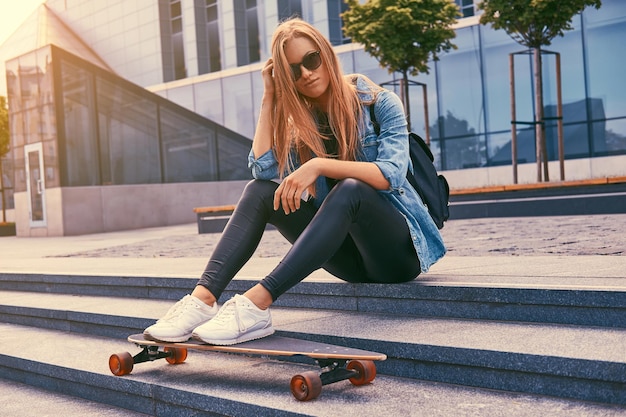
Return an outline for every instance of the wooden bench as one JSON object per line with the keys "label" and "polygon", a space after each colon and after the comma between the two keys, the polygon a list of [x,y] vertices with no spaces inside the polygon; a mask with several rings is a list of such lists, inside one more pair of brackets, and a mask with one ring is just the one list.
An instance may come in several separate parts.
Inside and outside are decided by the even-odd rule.
{"label": "wooden bench", "polygon": [[235,208],[235,205],[225,205],[223,206],[216,206],[198,207],[193,209],[197,216],[198,234],[208,233],[221,233]]}

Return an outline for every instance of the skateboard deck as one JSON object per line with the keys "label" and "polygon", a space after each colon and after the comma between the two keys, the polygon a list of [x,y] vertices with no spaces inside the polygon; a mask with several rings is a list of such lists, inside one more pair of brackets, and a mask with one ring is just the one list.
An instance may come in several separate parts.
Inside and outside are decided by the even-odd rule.
{"label": "skateboard deck", "polygon": [[260,339],[233,345],[223,346],[207,344],[194,340],[178,343],[157,341],[145,339],[143,334],[133,334],[128,337],[128,341],[137,345],[142,351],[133,356],[127,352],[110,355],[109,364],[111,372],[118,376],[126,375],[132,372],[134,364],[165,358],[169,364],[177,364],[186,361],[188,349],[203,351],[265,356],[304,356],[314,359],[321,369],[317,371],[311,371],[293,376],[290,384],[291,392],[298,401],[307,401],[318,397],[323,385],[348,380],[354,385],[364,385],[373,381],[376,375],[376,367],[373,361],[381,361],[386,359],[386,355],[381,353],[274,335]]}

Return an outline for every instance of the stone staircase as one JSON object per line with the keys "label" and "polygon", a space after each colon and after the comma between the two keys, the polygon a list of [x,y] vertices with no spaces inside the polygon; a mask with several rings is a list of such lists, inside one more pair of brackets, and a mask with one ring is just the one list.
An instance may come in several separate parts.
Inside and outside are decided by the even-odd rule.
{"label": "stone staircase", "polygon": [[[191,352],[185,364],[173,366],[161,361],[137,365],[131,376],[115,377],[108,370],[108,355],[122,351],[140,351],[124,339],[130,334],[142,331],[196,284],[195,278],[9,273],[0,273],[0,378],[151,415],[326,416],[347,415],[419,415],[429,403],[429,415],[461,415],[472,404],[478,411],[487,404],[500,404],[507,415],[524,415],[523,410],[534,410],[529,415],[577,415],[573,407],[581,407],[582,415],[626,415],[626,291],[568,286],[465,285],[460,283],[424,280],[400,285],[354,285],[332,280],[306,280],[284,295],[272,310],[274,325],[280,335],[349,346],[386,353],[388,360],[377,363],[378,377],[371,386],[353,387],[346,381],[324,387],[320,398],[310,403],[297,403],[289,392],[289,378],[309,365],[302,361]],[[257,281],[243,278],[233,280],[222,299],[244,291]]]}

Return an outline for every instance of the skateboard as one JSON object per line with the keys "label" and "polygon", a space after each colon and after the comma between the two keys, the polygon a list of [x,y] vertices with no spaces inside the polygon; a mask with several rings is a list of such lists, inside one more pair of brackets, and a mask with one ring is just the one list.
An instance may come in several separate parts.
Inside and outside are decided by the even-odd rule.
{"label": "skateboard", "polygon": [[185,362],[188,349],[203,351],[265,356],[304,356],[315,360],[320,369],[316,371],[309,371],[293,376],[290,383],[290,388],[293,395],[298,401],[307,401],[317,398],[321,393],[322,386],[348,379],[355,386],[369,384],[376,376],[376,367],[373,361],[381,361],[387,358],[385,354],[340,346],[273,335],[268,337],[238,344],[225,346],[212,345],[193,340],[180,343],[163,342],[145,339],[143,334],[134,334],[128,337],[128,341],[137,345],[142,351],[133,356],[128,351],[111,355],[109,359],[109,368],[114,375],[119,376],[130,374],[136,364],[164,358],[169,364],[177,364]]}

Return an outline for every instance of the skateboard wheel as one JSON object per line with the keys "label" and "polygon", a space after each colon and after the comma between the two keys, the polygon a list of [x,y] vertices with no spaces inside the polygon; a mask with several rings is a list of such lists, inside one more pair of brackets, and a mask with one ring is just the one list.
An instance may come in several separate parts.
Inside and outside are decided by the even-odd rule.
{"label": "skateboard wheel", "polygon": [[358,372],[358,376],[353,377],[348,379],[352,384],[356,386],[368,384],[374,380],[376,376],[376,367],[373,361],[365,360],[353,360],[347,364],[346,368],[350,370],[354,370]]}
{"label": "skateboard wheel", "polygon": [[117,376],[121,376],[125,375],[130,374],[133,368],[133,358],[130,353],[126,352],[121,353],[110,355],[109,362],[109,367],[112,373]]}
{"label": "skateboard wheel", "polygon": [[187,349],[183,348],[165,347],[163,352],[168,352],[170,355],[166,357],[166,361],[171,364],[178,364],[182,363],[186,360],[187,356]]}
{"label": "skateboard wheel", "polygon": [[290,386],[293,396],[299,401],[307,401],[315,399],[320,395],[322,388],[322,382],[318,373],[314,371],[310,371],[302,374],[296,375],[291,379]]}

